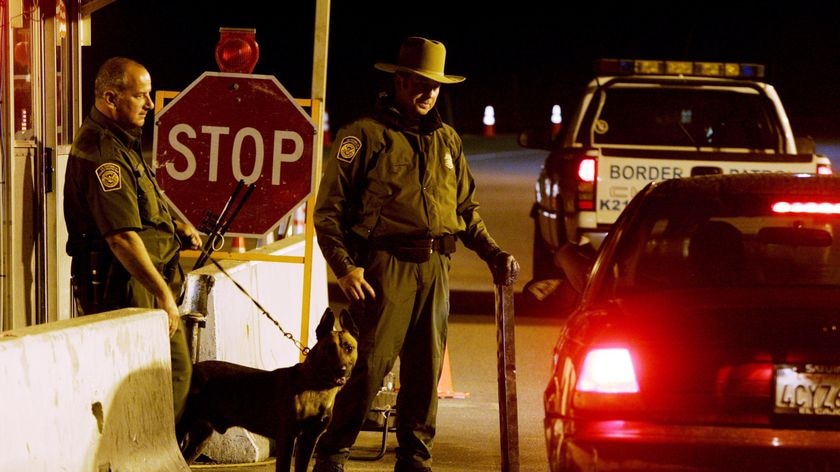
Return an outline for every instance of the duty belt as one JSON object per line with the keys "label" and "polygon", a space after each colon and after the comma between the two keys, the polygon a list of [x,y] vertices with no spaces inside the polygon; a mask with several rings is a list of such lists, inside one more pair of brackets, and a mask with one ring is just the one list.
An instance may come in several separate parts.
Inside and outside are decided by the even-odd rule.
{"label": "duty belt", "polygon": [[455,252],[456,248],[456,243],[457,237],[454,235],[444,235],[437,238],[432,238],[432,245],[431,243],[432,250],[438,252],[442,254],[450,254]]}
{"label": "duty belt", "polygon": [[457,239],[454,234],[447,234],[434,238],[398,237],[379,238],[368,241],[368,248],[375,250],[390,251],[390,252],[410,250],[425,250],[429,253],[434,252],[438,252],[442,254],[452,254],[455,250],[455,243]]}

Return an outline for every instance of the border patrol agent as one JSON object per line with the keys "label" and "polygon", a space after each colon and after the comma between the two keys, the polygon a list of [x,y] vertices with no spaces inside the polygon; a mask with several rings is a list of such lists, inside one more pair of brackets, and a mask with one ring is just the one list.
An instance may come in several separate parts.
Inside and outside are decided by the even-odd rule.
{"label": "border patrol agent", "polygon": [[73,290],[77,312],[84,315],[128,307],[162,308],[168,313],[172,364],[175,420],[180,417],[188,392],[192,366],[177,303],[183,284],[183,273],[179,263],[180,240],[192,248],[201,248],[201,237],[192,226],[175,219],[155,180],[154,172],[142,156],[140,141],[141,129],[148,111],[152,109],[150,75],[142,65],[129,58],[110,58],[100,67],[95,83],[95,104],[76,135],[69,157],[66,171],[64,212],[69,236],[66,251],[72,257],[71,268]]}
{"label": "border patrol agent", "polygon": [[477,210],[474,181],[464,156],[462,140],[452,127],[442,122],[434,106],[442,83],[460,83],[465,77],[444,74],[445,48],[441,42],[411,36],[402,43],[397,64],[377,63],[375,68],[394,74],[394,93],[381,95],[373,116],[362,118],[341,129],[337,136],[330,157],[326,158],[324,175],[317,198],[314,219],[319,245],[344,294],[350,299],[353,316],[360,327],[359,358],[349,380],[337,396],[332,420],[317,444],[315,472],[341,472],[375,396],[399,355],[400,363],[400,388],[397,401],[396,432],[398,441],[396,471],[431,471],[431,452],[436,426],[438,390],[448,326],[450,254],[455,251],[457,239],[488,263],[497,283],[513,284],[520,268],[513,256],[502,251],[491,236]]}

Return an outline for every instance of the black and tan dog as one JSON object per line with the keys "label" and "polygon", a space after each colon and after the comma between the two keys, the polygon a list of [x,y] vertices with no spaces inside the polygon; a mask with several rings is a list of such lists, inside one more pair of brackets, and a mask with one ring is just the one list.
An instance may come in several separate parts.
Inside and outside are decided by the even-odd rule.
{"label": "black and tan dog", "polygon": [[342,310],[339,319],[340,328],[335,328],[335,314],[328,307],[316,329],[317,342],[307,355],[304,361],[293,366],[268,371],[221,361],[201,361],[194,366],[191,388],[185,411],[177,429],[182,452],[188,463],[192,463],[200,454],[213,430],[223,433],[231,426],[239,426],[249,431],[275,440],[276,452],[276,471],[290,471],[293,450],[295,455],[295,471],[306,472],[317,438],[326,426],[331,416],[334,399],[339,390],[346,382],[357,359],[357,329],[347,310]]}

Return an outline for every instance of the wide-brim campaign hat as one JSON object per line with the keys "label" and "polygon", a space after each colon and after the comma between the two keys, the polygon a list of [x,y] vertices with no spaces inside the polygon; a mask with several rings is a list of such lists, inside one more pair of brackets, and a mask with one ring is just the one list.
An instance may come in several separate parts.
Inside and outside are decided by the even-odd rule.
{"label": "wide-brim campaign hat", "polygon": [[399,53],[397,64],[383,63],[377,63],[373,66],[379,70],[391,73],[398,72],[407,72],[416,74],[441,83],[458,83],[464,81],[466,77],[445,74],[444,70],[446,51],[445,46],[441,42],[420,37],[408,37],[403,41]]}

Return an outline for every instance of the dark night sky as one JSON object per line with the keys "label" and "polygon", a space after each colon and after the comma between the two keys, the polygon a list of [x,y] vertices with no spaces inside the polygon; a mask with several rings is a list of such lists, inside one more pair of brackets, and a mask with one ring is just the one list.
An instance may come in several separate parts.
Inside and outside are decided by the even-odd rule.
{"label": "dark night sky", "polygon": [[[394,62],[403,37],[416,34],[443,41],[447,46],[447,73],[465,75],[467,82],[444,87],[440,104],[444,117],[464,133],[479,132],[484,105],[495,105],[498,132],[512,132],[548,118],[552,103],[566,104],[591,72],[592,61],[599,57],[630,57],[763,63],[767,66],[767,80],[776,86],[792,118],[795,131],[817,135],[840,135],[840,128],[833,116],[840,107],[840,93],[837,88],[840,71],[840,1],[769,2],[765,1],[729,2],[725,9],[717,2],[671,2],[671,6],[650,6],[645,2],[612,1],[582,2],[520,0],[495,9],[482,1],[397,0],[383,1],[332,0],[326,107],[335,128],[367,109],[386,75],[373,69],[374,62]],[[216,71],[213,55],[219,26],[256,28],[261,57],[254,73],[274,75],[295,97],[310,97],[315,0],[277,1],[253,1],[118,0],[93,15],[93,45],[84,51],[85,77],[89,80],[101,60],[112,55],[128,55],[148,65],[156,89],[181,90],[205,71]]]}

